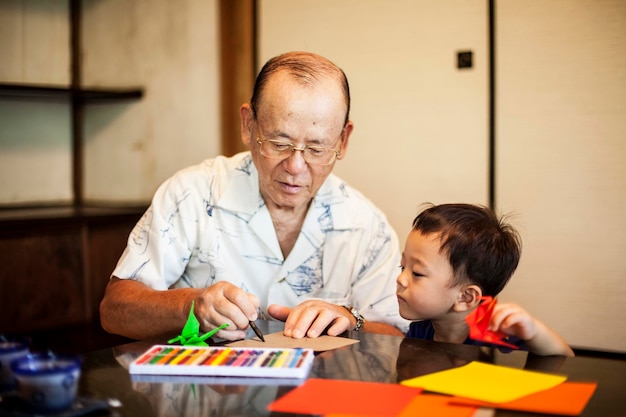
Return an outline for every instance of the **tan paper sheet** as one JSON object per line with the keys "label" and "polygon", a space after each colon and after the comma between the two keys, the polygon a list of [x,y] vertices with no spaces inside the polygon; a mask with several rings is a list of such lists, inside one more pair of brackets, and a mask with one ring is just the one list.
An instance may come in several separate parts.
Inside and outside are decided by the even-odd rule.
{"label": "tan paper sheet", "polygon": [[359,340],[340,337],[336,337],[325,335],[315,338],[306,338],[296,339],[284,336],[282,332],[278,332],[264,335],[265,343],[256,337],[250,339],[246,339],[233,342],[225,345],[231,347],[247,347],[270,348],[306,348],[314,350],[316,352],[331,350],[350,345],[359,342]]}

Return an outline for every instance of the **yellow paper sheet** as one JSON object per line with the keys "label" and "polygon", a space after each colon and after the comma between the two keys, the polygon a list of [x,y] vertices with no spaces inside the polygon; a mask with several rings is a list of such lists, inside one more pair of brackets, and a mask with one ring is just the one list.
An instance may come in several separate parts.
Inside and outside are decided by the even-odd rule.
{"label": "yellow paper sheet", "polygon": [[289,337],[283,335],[282,331],[264,335],[265,343],[258,338],[246,339],[233,342],[225,345],[231,347],[245,347],[268,348],[306,348],[311,349],[317,352],[335,349],[360,342],[359,340],[342,337],[336,337],[325,335],[320,336],[316,338],[304,338],[296,339]]}
{"label": "yellow paper sheet", "polygon": [[551,388],[563,382],[568,378],[562,376],[542,373],[477,362],[472,362],[467,365],[406,380],[401,382],[405,386],[420,387],[428,391],[454,395],[496,403],[512,401],[525,396]]}

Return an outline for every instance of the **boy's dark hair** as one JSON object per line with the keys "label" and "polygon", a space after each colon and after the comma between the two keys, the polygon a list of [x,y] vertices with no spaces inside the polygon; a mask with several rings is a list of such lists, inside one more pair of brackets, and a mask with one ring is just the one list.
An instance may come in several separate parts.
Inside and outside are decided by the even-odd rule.
{"label": "boy's dark hair", "polygon": [[503,219],[498,217],[492,210],[486,207],[468,204],[443,204],[441,205],[431,205],[417,216],[413,222],[413,229],[423,234],[440,233],[440,251],[447,256],[454,273],[454,284],[460,284],[469,281],[481,287],[484,296],[496,296],[504,287],[510,279],[518,264],[521,252],[521,240],[516,230]]}

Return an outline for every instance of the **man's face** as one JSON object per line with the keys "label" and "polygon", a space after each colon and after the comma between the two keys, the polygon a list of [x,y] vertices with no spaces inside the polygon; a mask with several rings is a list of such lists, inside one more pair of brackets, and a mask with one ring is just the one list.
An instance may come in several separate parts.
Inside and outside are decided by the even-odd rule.
{"label": "man's face", "polygon": [[273,75],[268,82],[257,109],[256,121],[249,123],[248,134],[244,134],[244,140],[250,148],[254,162],[259,174],[260,191],[270,210],[275,209],[298,210],[306,208],[332,170],[334,163],[330,165],[316,165],[308,163],[304,160],[302,152],[296,151],[283,159],[271,159],[262,155],[256,140],[277,140],[289,142],[300,148],[306,145],[325,146],[342,152],[338,159],[343,158],[352,128],[351,122],[344,130],[344,122],[347,109],[338,81],[330,78],[324,78],[311,85],[303,85],[284,72],[280,72]]}

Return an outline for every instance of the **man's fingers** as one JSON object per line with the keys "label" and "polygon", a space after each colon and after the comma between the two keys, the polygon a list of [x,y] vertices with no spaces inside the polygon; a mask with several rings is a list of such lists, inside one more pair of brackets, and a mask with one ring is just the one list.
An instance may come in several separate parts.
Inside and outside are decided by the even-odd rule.
{"label": "man's fingers", "polygon": [[245,321],[254,320],[258,319],[258,310],[260,305],[260,301],[254,294],[248,293],[237,287],[232,286],[226,288],[224,292],[224,296],[227,300],[241,311],[245,317]]}
{"label": "man's fingers", "polygon": [[328,329],[327,334],[331,336],[337,336],[344,332],[350,328],[350,319],[343,317],[338,317]]}
{"label": "man's fingers", "polygon": [[[258,314],[259,301],[257,297],[244,291],[230,283],[224,282],[219,282],[205,289],[196,302],[197,308],[197,316],[201,324],[203,329],[207,329],[214,328],[223,324],[229,324],[228,331],[233,331],[247,328],[249,321],[257,318]],[[232,335],[227,338],[232,341]]]}
{"label": "man's fingers", "polygon": [[273,305],[268,306],[268,313],[274,318],[280,321],[285,322],[287,319],[292,309],[288,307],[275,304],[271,304]]}
{"label": "man's fingers", "polygon": [[246,335],[245,331],[237,330],[225,330],[229,328],[228,326],[226,329],[223,329],[218,332],[215,336],[226,340],[239,340],[244,339]]}
{"label": "man's fingers", "polygon": [[344,327],[344,331],[346,326],[343,319],[347,320],[349,326],[349,320],[342,316],[337,317],[333,311],[329,310],[320,310],[317,315],[317,316],[311,325],[306,333],[307,337],[317,337],[321,335],[328,326],[332,325],[329,329],[333,329],[333,332],[337,331],[338,334],[343,332],[337,330]]}
{"label": "man's fingers", "polygon": [[[301,304],[289,312],[285,320],[284,335],[292,338],[313,337],[318,337],[328,328],[331,335],[336,335],[341,333],[348,329],[350,325],[350,320],[345,316],[346,312],[342,307],[318,301],[308,301]],[[286,310],[281,309],[278,305],[269,309],[270,313],[274,316],[279,316],[284,317]]]}

